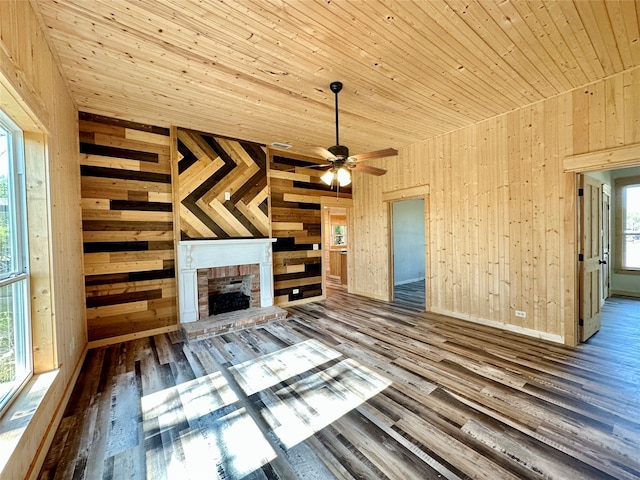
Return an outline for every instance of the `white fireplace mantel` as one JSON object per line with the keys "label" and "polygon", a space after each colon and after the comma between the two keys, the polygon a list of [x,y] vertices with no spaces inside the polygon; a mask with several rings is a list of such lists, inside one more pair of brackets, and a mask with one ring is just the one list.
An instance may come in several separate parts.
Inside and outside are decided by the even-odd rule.
{"label": "white fireplace mantel", "polygon": [[178,255],[177,262],[179,285],[180,322],[185,323],[198,321],[198,302],[197,269],[239,265],[260,264],[260,307],[268,307],[273,305],[272,243],[277,239],[267,238],[259,239],[239,239],[197,240],[179,241],[178,246]]}

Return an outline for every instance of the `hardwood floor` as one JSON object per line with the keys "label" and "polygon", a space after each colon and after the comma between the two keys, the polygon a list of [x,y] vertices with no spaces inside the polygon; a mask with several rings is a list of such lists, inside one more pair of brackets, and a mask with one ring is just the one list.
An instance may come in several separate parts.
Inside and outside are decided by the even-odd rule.
{"label": "hardwood floor", "polygon": [[394,286],[394,298],[393,303],[415,308],[419,311],[425,311],[425,280],[414,282]]}
{"label": "hardwood floor", "polygon": [[90,351],[39,478],[120,478],[379,479],[639,479],[640,470],[640,301],[622,298],[610,299],[603,309],[603,327],[588,343],[572,348],[427,313],[395,303],[379,302],[337,291],[325,301],[294,307],[288,320],[185,345],[179,335],[160,335]]}

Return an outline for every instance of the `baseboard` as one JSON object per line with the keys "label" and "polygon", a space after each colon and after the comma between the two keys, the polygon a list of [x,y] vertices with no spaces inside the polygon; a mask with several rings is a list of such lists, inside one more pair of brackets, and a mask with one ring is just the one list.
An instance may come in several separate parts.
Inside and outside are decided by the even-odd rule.
{"label": "baseboard", "polygon": [[610,296],[620,296],[629,297],[640,298],[640,292],[627,291],[617,290],[610,290]]}
{"label": "baseboard", "polygon": [[387,302],[391,301],[391,300],[388,295],[381,295],[373,294],[369,292],[357,291],[353,291],[355,292],[348,292],[354,294],[373,299],[378,300],[385,302]]}
{"label": "baseboard", "polygon": [[180,329],[180,325],[169,325],[171,326],[162,327],[154,329],[123,335],[98,340],[90,341],[87,348],[91,349],[120,343],[140,338],[143,338],[170,332],[176,331]]}
{"label": "baseboard", "polygon": [[556,343],[564,344],[564,338],[563,336],[535,330],[504,323],[476,317],[468,315],[436,308],[431,308],[429,312],[447,316],[499,329],[521,334],[531,337],[540,339]]}
{"label": "baseboard", "polygon": [[398,282],[394,283],[394,286],[398,286],[421,281],[425,281],[425,277],[423,276],[424,277],[419,277],[411,279],[405,280]]}
{"label": "baseboard", "polygon": [[296,300],[279,303],[275,305],[281,308],[286,308],[292,306],[300,305],[309,303],[317,301],[321,301],[326,299],[326,294],[321,295],[313,297],[304,298]]}

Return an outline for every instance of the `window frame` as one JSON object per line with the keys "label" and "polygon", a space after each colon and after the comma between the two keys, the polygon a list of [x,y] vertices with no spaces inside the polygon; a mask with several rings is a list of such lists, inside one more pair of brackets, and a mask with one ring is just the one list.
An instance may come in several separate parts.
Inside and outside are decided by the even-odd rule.
{"label": "window frame", "polygon": [[[346,248],[347,246],[347,226],[339,224],[331,224],[331,247]],[[336,240],[337,237],[343,237],[344,243],[337,243]],[[338,228],[343,228],[344,230],[342,234],[337,233],[336,230]]]}
{"label": "window frame", "polygon": [[0,273],[0,290],[9,286],[12,290],[11,299],[16,340],[15,349],[15,378],[7,391],[0,394],[0,416],[6,411],[26,383],[32,378],[34,371],[30,294],[29,258],[25,168],[25,141],[23,131],[4,111],[0,110],[0,128],[8,134],[9,140],[8,145],[7,198],[12,199],[8,213],[11,230],[10,238],[12,255],[12,264],[9,272]]}
{"label": "window frame", "polygon": [[640,187],[640,174],[635,176],[623,177],[615,179],[615,225],[616,251],[615,272],[618,273],[640,275],[640,267],[629,267],[624,264],[624,260],[626,252],[626,237],[631,234],[625,233],[626,223],[626,189],[630,187]]}

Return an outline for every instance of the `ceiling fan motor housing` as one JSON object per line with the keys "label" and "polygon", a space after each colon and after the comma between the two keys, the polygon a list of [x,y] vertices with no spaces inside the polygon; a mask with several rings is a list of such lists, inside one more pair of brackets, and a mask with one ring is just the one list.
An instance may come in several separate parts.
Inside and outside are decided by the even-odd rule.
{"label": "ceiling fan motor housing", "polygon": [[343,145],[335,145],[328,148],[329,152],[330,152],[337,158],[345,159],[348,158],[349,154],[349,148]]}

